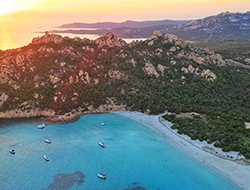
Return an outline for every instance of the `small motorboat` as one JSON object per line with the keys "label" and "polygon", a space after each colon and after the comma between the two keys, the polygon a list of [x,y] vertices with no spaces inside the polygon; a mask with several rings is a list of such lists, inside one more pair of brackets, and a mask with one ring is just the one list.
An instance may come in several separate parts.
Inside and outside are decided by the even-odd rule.
{"label": "small motorboat", "polygon": [[99,141],[98,143],[101,147],[105,148],[106,146],[104,143]]}
{"label": "small motorboat", "polygon": [[51,143],[53,141],[49,139],[45,139],[44,142],[49,143]]}
{"label": "small motorboat", "polygon": [[103,126],[106,125],[104,122],[99,125]]}
{"label": "small motorboat", "polygon": [[102,173],[98,174],[98,176],[99,178],[106,179],[106,174],[103,174]]}
{"label": "small motorboat", "polygon": [[51,160],[50,159],[47,155],[44,155],[44,159],[47,161]]}
{"label": "small motorboat", "polygon": [[41,124],[37,126],[38,129],[42,129],[45,128],[45,124]]}
{"label": "small motorboat", "polygon": [[11,154],[15,154],[15,150],[13,149],[9,149],[9,151]]}

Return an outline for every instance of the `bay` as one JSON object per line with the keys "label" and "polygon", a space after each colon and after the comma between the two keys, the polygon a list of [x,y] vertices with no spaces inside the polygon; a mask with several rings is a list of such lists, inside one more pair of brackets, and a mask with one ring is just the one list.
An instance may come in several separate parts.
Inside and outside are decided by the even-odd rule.
{"label": "bay", "polygon": [[[1,28],[0,31],[0,50],[14,49],[17,48],[25,46],[31,43],[32,39],[36,37],[44,35],[44,32],[47,31],[53,30],[55,28],[45,27],[43,28],[25,28],[11,29]],[[78,37],[84,38],[95,39],[99,37],[100,36],[94,35],[82,35],[63,33],[65,34],[59,34],[63,36],[68,36],[72,38],[77,36]]]}
{"label": "bay", "polygon": [[[141,124],[129,119],[110,113],[108,114],[94,114],[84,115],[76,122],[64,124],[54,124],[48,125],[43,129],[37,129],[37,125],[41,124],[42,121],[38,119],[31,119],[7,121],[0,120],[0,164],[1,168],[0,179],[0,190],[40,189],[91,190],[145,190],[183,190],[200,189],[204,190],[219,189],[235,190],[241,189],[223,176],[212,169],[194,159],[170,143],[160,135],[151,129]],[[97,174],[102,172],[108,176],[106,180],[98,178]],[[98,145],[99,140],[103,142],[108,146],[105,149]],[[47,154],[52,159],[48,162],[44,160],[43,155]],[[16,150],[16,154],[13,155],[8,152],[9,148]],[[48,144],[43,141],[47,138],[52,139],[52,143]],[[107,124],[104,126],[99,125],[103,122]]]}
{"label": "bay", "polygon": [[[2,28],[0,30],[0,50],[14,49],[17,48],[25,46],[31,43],[32,39],[39,36],[43,36],[45,31],[59,30],[63,30],[62,29],[49,27],[41,27],[35,28],[37,27],[32,28],[29,27],[27,28],[10,29]],[[101,36],[97,35],[87,34],[82,34],[62,33],[57,33],[63,37],[67,36],[71,38],[78,37],[83,38],[87,38],[91,40],[95,40],[97,38]],[[128,43],[132,42],[134,40],[146,40],[143,38],[138,38],[140,39],[132,38],[124,38],[124,40]],[[75,30],[75,28],[67,28],[70,29]],[[88,30],[92,30],[94,29],[90,29]]]}

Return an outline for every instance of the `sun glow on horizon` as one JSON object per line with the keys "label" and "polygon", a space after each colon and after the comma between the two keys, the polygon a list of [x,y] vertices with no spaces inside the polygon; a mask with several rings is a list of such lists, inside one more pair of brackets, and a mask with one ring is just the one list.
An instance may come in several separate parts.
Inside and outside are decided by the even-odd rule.
{"label": "sun glow on horizon", "polygon": [[51,0],[48,0],[15,0],[0,0],[0,16],[3,15],[1,16],[17,11],[24,10],[28,10],[36,8],[36,7],[42,3],[49,1]]}
{"label": "sun glow on horizon", "polygon": [[138,1],[130,0],[93,0],[89,1],[85,0],[0,0],[0,21],[1,27],[10,28],[17,28],[23,25],[27,26],[28,25],[49,25],[58,26],[66,23],[75,22],[85,22],[89,23],[94,22],[102,22],[106,21],[121,22],[127,20],[134,20],[138,21],[149,20],[161,20],[165,19],[180,20],[187,20],[203,18],[207,16],[216,15],[222,12],[244,12],[249,11],[250,4],[249,0],[220,0],[218,3],[218,0],[178,0],[174,1],[170,0],[136,0]]}
{"label": "sun glow on horizon", "polygon": [[1,0],[0,3],[0,15],[2,15],[12,12],[16,10],[15,3],[14,5],[12,0]]}

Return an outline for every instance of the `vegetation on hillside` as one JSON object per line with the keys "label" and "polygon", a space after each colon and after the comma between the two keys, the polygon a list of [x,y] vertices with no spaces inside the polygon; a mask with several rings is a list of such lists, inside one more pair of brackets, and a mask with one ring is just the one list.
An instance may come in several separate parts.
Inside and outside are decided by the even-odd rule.
{"label": "vegetation on hillside", "polygon": [[[130,77],[128,88],[140,89],[134,94],[127,95],[125,101],[130,109],[146,111],[149,109],[151,113],[156,114],[167,110],[173,113],[190,112],[195,112],[207,115],[207,121],[203,121],[201,118],[187,119],[183,119],[175,118],[175,120],[169,120],[175,123],[179,133],[183,133],[188,135],[193,139],[206,140],[210,143],[215,142],[215,146],[220,147],[225,151],[238,151],[246,157],[250,159],[250,130],[245,128],[245,122],[250,120],[250,70],[241,68],[227,66],[221,67],[211,65],[206,67],[215,72],[218,77],[215,81],[211,82],[201,78],[194,78],[192,74],[185,74],[185,83],[180,79],[183,73],[177,72],[182,66],[185,66],[190,63],[184,63],[180,65],[174,65],[169,64],[169,70],[165,71],[164,76],[156,77],[142,74],[140,70],[126,71],[134,73]],[[169,63],[169,57],[165,57],[164,52],[162,57],[151,57],[153,63]],[[138,58],[138,64],[140,64],[140,59]],[[170,47],[164,47],[165,50]],[[167,115],[165,118],[168,119]]]}
{"label": "vegetation on hillside", "polygon": [[221,114],[221,116],[217,116],[211,115],[207,116],[205,121],[202,117],[196,115],[192,118],[186,118],[178,117],[174,114],[169,115],[164,115],[163,118],[174,123],[171,128],[174,129],[178,129],[178,134],[185,134],[189,136],[193,140],[207,141],[209,143],[215,143],[214,146],[217,147],[222,148],[222,150],[226,152],[231,151],[238,151],[247,158],[250,158],[250,131],[245,129],[244,125],[244,121],[237,117],[233,118],[226,114]]}
{"label": "vegetation on hillside", "polygon": [[200,42],[196,42],[191,44],[202,48],[208,48],[213,50],[217,53],[223,56],[224,59],[231,59],[235,61],[240,61],[238,62],[244,63],[244,61],[246,58],[250,58],[250,41],[243,41],[234,40],[230,40],[226,41],[218,41]]}

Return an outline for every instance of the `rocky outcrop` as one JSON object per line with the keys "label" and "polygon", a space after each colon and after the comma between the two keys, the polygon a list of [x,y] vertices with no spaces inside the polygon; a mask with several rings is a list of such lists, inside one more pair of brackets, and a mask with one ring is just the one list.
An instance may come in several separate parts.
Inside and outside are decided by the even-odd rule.
{"label": "rocky outcrop", "polygon": [[241,63],[230,59],[226,59],[226,61],[225,59],[226,65],[232,66],[245,68],[250,69],[250,65],[245,65]]}
{"label": "rocky outcrop", "polygon": [[157,67],[158,69],[162,74],[163,75],[164,75],[165,67],[163,65],[159,64],[158,65]]}
{"label": "rocky outcrop", "polygon": [[154,31],[154,36],[159,37],[163,36],[162,35],[162,34],[159,30],[155,30],[157,31]]}
{"label": "rocky outcrop", "polygon": [[148,46],[152,46],[154,44],[154,40],[159,39],[157,38],[162,37],[162,33],[158,30],[156,30],[155,32],[154,30],[154,35],[148,38],[147,41],[149,41],[148,44]]}
{"label": "rocky outcrop", "polygon": [[7,119],[16,118],[23,118],[38,117],[42,117],[44,120],[55,123],[60,123],[71,122],[79,119],[79,115],[74,113],[67,113],[63,115],[55,115],[55,112],[52,110],[43,110],[35,108],[32,109],[26,110],[24,110],[18,109],[6,111],[7,112],[0,112],[0,118],[9,118]]}
{"label": "rocky outcrop", "polygon": [[127,44],[124,40],[120,39],[117,38],[117,36],[110,32],[111,33],[107,33],[107,34],[96,39],[95,42],[98,46],[100,48],[105,47],[103,46],[114,47],[116,46],[121,47],[127,45]]}
{"label": "rocky outcrop", "polygon": [[163,43],[174,43],[174,45],[183,47],[184,49],[187,45],[186,41],[172,34],[165,34],[163,35],[164,39]]}
{"label": "rocky outcrop", "polygon": [[152,39],[149,43],[148,41],[148,46],[152,46],[154,43],[154,41]]}
{"label": "rocky outcrop", "polygon": [[43,110],[42,110],[39,108],[23,109],[17,108],[17,109],[5,111],[6,112],[0,112],[0,118],[24,118],[37,117],[48,116],[52,116],[56,113],[52,110],[47,110],[49,109]]}
{"label": "rocky outcrop", "polygon": [[0,93],[0,108],[2,106],[4,102],[8,99],[8,95],[4,93]]}
{"label": "rocky outcrop", "polygon": [[171,49],[171,51],[176,51],[177,46],[179,46],[183,48],[184,48],[188,45],[185,40],[182,39],[172,34],[163,34],[159,31],[154,31],[154,35],[150,37],[147,39],[148,43],[149,46],[153,45],[155,40],[159,39],[158,38],[162,37],[163,40],[162,41],[163,44],[167,44],[170,43],[174,45],[176,45],[169,49]]}
{"label": "rocky outcrop", "polygon": [[[182,67],[181,71],[183,71],[185,73],[191,73],[198,77],[203,77],[207,79],[209,81],[214,81],[217,77],[211,70],[207,69],[200,71],[200,70],[197,66],[196,68],[191,65],[189,65],[188,68]],[[184,79],[183,77],[182,79]]]}
{"label": "rocky outcrop", "polygon": [[59,115],[47,116],[43,116],[43,118],[46,122],[47,121],[54,123],[66,123],[75,121],[79,119],[81,117],[76,113],[68,112],[70,113],[67,113],[63,115]]}
{"label": "rocky outcrop", "polygon": [[58,83],[61,79],[56,76],[50,75],[49,78],[50,76],[50,80],[52,84],[54,84]]}
{"label": "rocky outcrop", "polygon": [[170,48],[169,50],[170,52],[174,52],[178,49],[174,46]]}
{"label": "rocky outcrop", "polygon": [[63,41],[63,37],[60,35],[53,34],[49,34],[49,32],[45,32],[45,35],[41,37],[39,37],[33,38],[32,43],[32,44],[47,43],[51,42],[57,44],[61,44]]}
{"label": "rocky outcrop", "polygon": [[119,79],[124,77],[126,75],[117,70],[109,70],[108,75],[111,79]]}
{"label": "rocky outcrop", "polygon": [[35,109],[25,110],[17,109],[13,110],[9,110],[5,112],[0,112],[0,118],[5,118],[9,119],[14,118],[23,118],[40,117],[46,121],[48,121],[54,123],[65,123],[75,121],[79,119],[79,115],[85,114],[96,113],[103,113],[113,111],[125,111],[126,109],[126,105],[121,104],[121,105],[116,104],[116,101],[113,100],[108,98],[107,103],[108,104],[101,105],[97,108],[94,108],[92,105],[88,106],[88,111],[84,111],[84,109],[78,107],[78,111],[73,110],[70,112],[66,113],[62,115],[58,115],[52,110],[44,110],[33,108]]}
{"label": "rocky outcrop", "polygon": [[[219,54],[215,54],[214,52],[207,49],[195,48],[197,47],[191,49],[193,49],[193,52],[189,53],[188,58],[188,59],[192,60],[197,63],[207,65],[212,64],[220,66],[225,66],[225,62]],[[179,54],[181,58],[182,57],[187,55],[184,54],[184,55]]]}
{"label": "rocky outcrop", "polygon": [[195,53],[190,53],[188,57],[188,59],[192,60],[197,63],[200,64],[205,64],[205,59],[199,56],[200,55],[195,55]]}
{"label": "rocky outcrop", "polygon": [[214,81],[217,77],[211,70],[207,69],[208,70],[203,70],[201,74],[201,77],[205,77],[208,81]]}
{"label": "rocky outcrop", "polygon": [[130,60],[130,61],[133,65],[133,67],[136,67],[137,62],[133,59]]}
{"label": "rocky outcrop", "polygon": [[161,56],[163,54],[163,50],[161,48],[157,48],[155,51],[156,55]]}
{"label": "rocky outcrop", "polygon": [[88,109],[89,111],[84,112],[85,114],[90,113],[106,113],[112,111],[126,111],[126,106],[124,105],[116,105],[104,104],[106,105],[101,105],[97,108],[94,108],[92,105],[88,107]]}
{"label": "rocky outcrop", "polygon": [[154,64],[149,63],[145,63],[144,70],[148,75],[156,75],[154,76],[159,77],[159,73],[158,73],[153,65]]}
{"label": "rocky outcrop", "polygon": [[247,58],[243,61],[248,65],[250,65],[250,58]]}

